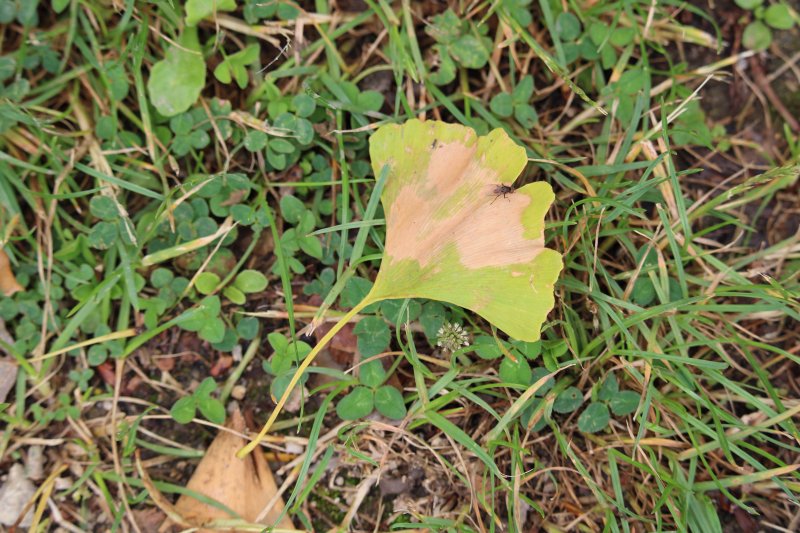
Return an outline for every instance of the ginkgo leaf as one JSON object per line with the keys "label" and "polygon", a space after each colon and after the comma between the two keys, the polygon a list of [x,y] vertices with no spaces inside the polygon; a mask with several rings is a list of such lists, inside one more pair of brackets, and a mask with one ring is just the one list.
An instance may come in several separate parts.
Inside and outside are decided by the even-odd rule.
{"label": "ginkgo leaf", "polygon": [[550,185],[543,182],[529,184],[512,191],[511,186],[527,163],[525,150],[513,142],[503,130],[497,129],[479,138],[471,128],[434,121],[411,120],[402,125],[384,125],[370,138],[370,154],[376,177],[388,166],[388,175],[381,200],[386,214],[386,243],[381,267],[369,298],[373,300],[418,297],[449,302],[472,310],[514,338],[527,341],[539,340],[541,325],[554,304],[553,287],[562,266],[561,254],[544,246],[544,217],[554,198]]}

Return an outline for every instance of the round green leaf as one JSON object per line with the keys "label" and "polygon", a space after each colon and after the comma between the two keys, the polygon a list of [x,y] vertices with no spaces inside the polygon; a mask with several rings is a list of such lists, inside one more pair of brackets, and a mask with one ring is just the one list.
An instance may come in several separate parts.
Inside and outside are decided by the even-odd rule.
{"label": "round green leaf", "polygon": [[199,150],[205,148],[210,142],[210,137],[206,131],[200,130],[194,130],[189,137],[189,140],[193,148]]}
{"label": "round green leaf", "polygon": [[764,22],[773,28],[780,30],[787,30],[792,28],[795,22],[791,8],[787,4],[781,3],[777,3],[769,6],[764,13]]}
{"label": "round green leaf", "polygon": [[472,345],[472,348],[476,354],[482,359],[490,360],[499,358],[504,354],[493,337],[485,336],[482,335],[475,338]]}
{"label": "round green leaf", "polygon": [[261,273],[255,270],[244,270],[238,274],[234,283],[236,287],[245,293],[253,293],[260,292],[266,289],[268,282],[267,278]]}
{"label": "round green leaf", "polygon": [[232,11],[236,9],[236,0],[187,0],[185,5],[186,17],[186,24],[189,26],[194,26],[204,18],[211,16],[217,12],[226,11]]}
{"label": "round green leaf", "polygon": [[[530,383],[532,385],[551,373],[546,368],[542,367],[538,367],[533,369],[531,374]],[[551,377],[550,379],[546,380],[542,386],[536,391],[535,396],[544,396],[547,392],[553,388],[555,384],[555,380]]]}
{"label": "round green leaf", "polygon": [[631,295],[631,299],[633,303],[643,307],[647,306],[656,298],[656,291],[650,279],[641,274],[635,283]]}
{"label": "round green leaf", "polygon": [[95,133],[98,138],[102,140],[112,140],[116,134],[116,121],[114,117],[110,116],[100,116],[95,125]]}
{"label": "round green leaf", "polygon": [[196,409],[196,402],[194,396],[186,396],[177,400],[170,410],[170,414],[175,421],[181,424],[186,424],[192,421],[195,415]]}
{"label": "round green leaf", "polygon": [[511,116],[513,112],[513,103],[512,96],[508,93],[501,93],[494,96],[490,101],[490,110],[496,115],[502,118],[507,118]]}
{"label": "round green leaf", "polygon": [[763,0],[734,0],[737,6],[743,9],[748,10],[752,10],[759,6],[763,4]]}
{"label": "round green leaf", "polygon": [[209,295],[216,289],[220,282],[220,277],[216,274],[212,272],[203,272],[197,276],[195,283],[195,287],[200,294]]}
{"label": "round green leaf", "polygon": [[108,351],[105,346],[98,344],[90,347],[87,353],[88,362],[90,366],[96,366],[100,365],[105,362],[108,356]]}
{"label": "round green leaf", "polygon": [[556,398],[553,405],[553,410],[558,413],[564,414],[573,412],[583,404],[583,397],[579,389],[575,387],[569,387],[560,393]]}
{"label": "round green leaf", "polygon": [[[523,426],[527,428],[530,424],[531,421],[544,400],[541,398],[534,398],[530,406],[524,409],[520,419]],[[532,432],[537,432],[542,430],[546,424],[547,420],[546,421],[545,413],[541,413],[540,417],[534,425],[528,429]]]}
{"label": "round green leaf", "polygon": [[540,341],[534,342],[515,341],[513,345],[516,350],[530,360],[535,360],[541,353],[542,349],[542,345]]}
{"label": "round green leaf", "polygon": [[92,198],[90,202],[90,212],[96,217],[102,220],[109,221],[118,219],[120,215],[116,205],[112,198],[104,195],[97,195]]}
{"label": "round green leaf", "polygon": [[102,221],[93,226],[88,236],[88,242],[91,247],[99,249],[107,249],[116,243],[119,236],[117,225],[113,222]]}
{"label": "round green leaf", "polygon": [[404,307],[405,300],[395,299],[383,301],[380,306],[381,312],[386,319],[391,323],[397,324],[416,320],[420,315],[422,311],[422,306],[417,300],[408,300],[408,305]]}
{"label": "round green leaf", "polygon": [[387,349],[391,340],[391,333],[388,326],[382,318],[369,316],[362,319],[355,327],[353,331],[357,338],[358,349],[363,357],[370,357],[381,353]]}
{"label": "round green leaf", "polygon": [[574,14],[567,12],[561,12],[556,19],[556,29],[561,39],[568,41],[574,41],[581,35],[581,24],[578,18]]}
{"label": "round green leaf", "polygon": [[529,385],[532,375],[532,371],[526,359],[518,356],[516,363],[507,357],[503,359],[500,365],[499,372],[500,379],[504,382],[522,385]]}
{"label": "round green leaf", "polygon": [[196,102],[205,83],[206,69],[206,64],[201,52],[196,29],[192,28],[186,28],[179,41],[180,46],[171,46],[167,49],[165,58],[153,65],[147,85],[150,101],[163,116],[170,117],[186,111]]}
{"label": "round green leaf", "polygon": [[280,138],[274,138],[269,141],[269,145],[270,149],[279,154],[290,154],[294,153],[296,149],[294,145],[288,139]]}
{"label": "round green leaf", "polygon": [[256,130],[252,130],[247,133],[244,140],[244,145],[247,150],[251,152],[257,152],[262,150],[266,147],[267,143],[267,136],[264,132]]}
{"label": "round green leaf", "polygon": [[375,390],[374,401],[374,405],[380,414],[389,418],[397,420],[404,418],[407,414],[407,410],[401,392],[394,387],[389,385],[385,385]]}
{"label": "round green leaf", "polygon": [[172,131],[177,135],[189,135],[191,132],[194,125],[194,119],[192,113],[188,112],[189,113],[182,113],[171,118],[169,124]]}
{"label": "round green leaf", "polygon": [[626,46],[632,42],[635,36],[635,31],[633,28],[625,27],[621,27],[617,26],[611,33],[609,40],[611,44],[618,47],[622,47]]}
{"label": "round green leaf", "polygon": [[610,417],[608,409],[604,403],[594,402],[589,405],[578,418],[578,427],[580,431],[588,433],[596,433],[607,427],[609,422]]}
{"label": "round green leaf", "polygon": [[340,297],[340,304],[344,307],[353,307],[362,301],[369,293],[373,286],[372,282],[364,278],[353,276],[346,283]]}
{"label": "round green leaf", "polygon": [[245,340],[251,340],[255,338],[258,333],[259,327],[259,322],[257,317],[245,316],[238,321],[237,328],[237,332],[240,337]]}
{"label": "round green leaf", "polygon": [[197,399],[197,407],[206,419],[217,424],[222,424],[225,422],[226,414],[224,406],[218,399],[207,396]]}
{"label": "round green leaf", "polygon": [[365,417],[372,412],[374,405],[373,399],[374,395],[373,391],[366,387],[358,386],[340,400],[336,407],[337,415],[343,420],[354,420]]}
{"label": "round green leaf", "polygon": [[607,24],[599,21],[594,21],[589,27],[588,35],[593,43],[597,46],[599,46],[605,42],[609,38],[610,28]]}
{"label": "round green leaf", "polygon": [[374,388],[379,386],[386,380],[386,372],[381,361],[379,360],[373,360],[359,366],[359,382],[366,386]]}
{"label": "round green leaf", "polygon": [[369,90],[358,94],[356,101],[356,105],[359,110],[363,112],[375,112],[380,110],[384,103],[385,99],[383,94],[377,91]]}
{"label": "round green leaf", "polygon": [[618,392],[618,382],[615,373],[610,373],[603,382],[598,391],[598,399],[602,401],[608,401],[612,399]]}
{"label": "round green leaf", "polygon": [[533,106],[526,104],[518,104],[514,106],[514,117],[520,125],[527,129],[533,128],[538,123],[538,114]]}
{"label": "round green leaf", "polygon": [[749,49],[758,51],[765,50],[770,44],[772,40],[771,30],[762,22],[757,20],[750,23],[745,29],[742,36],[742,43]]}
{"label": "round green leaf", "polygon": [[207,320],[201,327],[198,333],[201,338],[211,343],[219,343],[224,339],[225,333],[225,323],[218,317],[214,317],[214,318]]}
{"label": "round green leaf", "polygon": [[291,224],[297,224],[299,221],[302,215],[306,210],[305,204],[298,198],[292,195],[285,195],[280,200],[279,204],[282,218]]}
{"label": "round green leaf", "polygon": [[610,407],[615,416],[626,416],[636,411],[639,405],[640,399],[640,395],[633,391],[622,391],[612,397],[609,402]]}
{"label": "round green leaf", "polygon": [[467,34],[460,37],[450,45],[449,50],[453,58],[464,67],[478,69],[483,67],[487,62],[489,58],[489,53],[484,46],[480,39],[470,34]]}
{"label": "round green leaf", "polygon": [[0,56],[0,82],[4,81],[11,78],[16,72],[16,61],[13,57],[7,56]]}
{"label": "round green leaf", "polygon": [[294,96],[292,100],[292,104],[295,109],[297,116],[305,118],[313,114],[316,108],[316,101],[308,94],[301,93]]}
{"label": "round green leaf", "polygon": [[[273,399],[282,397],[291,381],[295,372],[296,368],[293,368],[288,371],[275,377],[270,386],[270,393]],[[300,379],[300,384],[303,385],[307,382],[309,376],[308,372],[304,372]],[[297,390],[298,385],[295,385],[294,389]]]}
{"label": "round green leaf", "polygon": [[223,295],[227,298],[233,303],[237,305],[244,305],[246,302],[246,297],[244,293],[234,286],[226,286],[223,291]]}

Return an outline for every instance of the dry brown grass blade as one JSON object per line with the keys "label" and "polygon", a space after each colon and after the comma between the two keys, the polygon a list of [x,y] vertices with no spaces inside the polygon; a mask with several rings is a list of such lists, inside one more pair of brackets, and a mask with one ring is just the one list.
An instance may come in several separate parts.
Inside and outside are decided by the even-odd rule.
{"label": "dry brown grass blade", "polygon": [[[289,518],[285,516],[278,521],[284,507],[283,499],[277,498],[269,511],[263,519],[257,520],[262,511],[273,499],[277,492],[277,486],[273,476],[262,454],[258,453],[251,454],[243,459],[236,458],[236,452],[246,444],[246,440],[236,434],[245,432],[245,423],[241,413],[237,410],[230,416],[227,426],[234,432],[224,431],[219,433],[206,452],[187,485],[187,489],[206,496],[225,505],[246,521],[275,526],[279,529],[293,530],[294,526]],[[188,495],[182,495],[173,508],[184,522],[201,528],[217,521],[229,520],[234,517],[222,510],[202,502]]]}

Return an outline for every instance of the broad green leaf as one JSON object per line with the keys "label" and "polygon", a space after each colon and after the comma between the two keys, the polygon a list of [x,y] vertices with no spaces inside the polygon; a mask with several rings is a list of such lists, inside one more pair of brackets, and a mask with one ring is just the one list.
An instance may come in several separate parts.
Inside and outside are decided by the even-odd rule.
{"label": "broad green leaf", "polygon": [[170,409],[170,414],[175,421],[181,424],[187,424],[194,418],[196,409],[196,399],[192,396],[181,397]]}
{"label": "broad green leaf", "polygon": [[336,407],[337,415],[343,420],[355,420],[367,416],[372,412],[374,404],[373,401],[374,394],[372,390],[366,387],[358,386],[340,400]]}
{"label": "broad green leaf", "polygon": [[747,10],[752,10],[759,6],[763,4],[763,0],[734,0],[737,6]]}
{"label": "broad green leaf", "polygon": [[212,15],[218,12],[227,11],[232,11],[236,9],[236,0],[187,0],[185,5],[186,15],[186,24],[189,26],[194,26],[203,19]]}
{"label": "broad green leaf", "polygon": [[244,340],[251,340],[255,338],[258,332],[259,326],[258,318],[254,317],[247,317],[247,316],[240,319],[237,325],[236,330],[237,334]]}
{"label": "broad green leaf", "polygon": [[771,31],[767,25],[757,19],[756,21],[750,23],[745,29],[742,35],[742,42],[748,49],[759,51],[765,50],[770,44],[772,40],[772,35]]}
{"label": "broad green leaf", "polygon": [[386,378],[386,372],[381,361],[379,360],[374,360],[362,364],[359,368],[359,379],[360,383],[366,386],[374,388],[380,386]]}
{"label": "broad green leaf", "polygon": [[255,270],[247,269],[249,270],[244,270],[237,275],[234,284],[238,289],[245,293],[253,293],[260,292],[266,289],[268,282],[267,278],[262,273]]}
{"label": "broad green leaf", "polygon": [[531,369],[526,359],[518,356],[516,363],[506,356],[501,363],[499,369],[499,374],[500,378],[503,382],[519,384],[520,385],[529,385],[532,375]]}
{"label": "broad green leaf", "polygon": [[508,93],[500,93],[493,97],[490,102],[490,110],[496,115],[502,118],[506,118],[511,116],[514,110],[513,105],[514,107],[512,95]]}
{"label": "broad green leaf", "polygon": [[206,397],[213,393],[217,386],[216,382],[213,377],[207,377],[199,384],[194,393],[195,398]]}
{"label": "broad green leaf", "polygon": [[407,411],[401,392],[391,385],[384,385],[376,390],[374,396],[374,406],[382,415],[392,419],[398,420],[403,418],[407,415]]}
{"label": "broad green leaf", "polygon": [[109,221],[119,218],[120,213],[111,197],[103,195],[97,195],[92,198],[89,205],[91,213],[100,220]]}
{"label": "broad green leaf", "polygon": [[607,406],[603,403],[596,402],[590,404],[578,418],[578,426],[581,431],[588,433],[596,433],[606,428],[608,425],[610,417]]}
{"label": "broad green leaf", "polygon": [[216,274],[212,272],[203,272],[196,277],[195,286],[198,292],[204,295],[208,295],[212,293],[220,283],[220,277]]}
{"label": "broad green leaf", "polygon": [[285,352],[289,345],[289,341],[283,334],[276,332],[271,332],[267,337],[269,343],[275,351],[281,353]]}
{"label": "broad green leaf", "polygon": [[503,130],[497,129],[479,138],[471,128],[435,121],[411,120],[402,125],[383,125],[370,139],[370,149],[374,174],[378,176],[387,164],[390,172],[381,198],[386,215],[386,241],[382,265],[369,297],[370,301],[392,298],[425,298],[453,303],[474,311],[515,339],[529,341],[539,340],[541,325],[554,304],[553,286],[562,267],[561,254],[544,247],[544,217],[554,198],[550,185],[543,182],[528,184],[503,198],[494,191],[501,184],[512,185],[527,163],[526,150],[513,142]]}
{"label": "broad green leaf", "polygon": [[[530,385],[535,383],[550,373],[546,368],[542,367],[538,367],[533,369],[531,374]],[[550,378],[536,391],[535,396],[543,396],[553,388],[555,384],[555,380],[552,378]]]}
{"label": "broad green leaf", "polygon": [[251,152],[257,152],[262,150],[266,147],[267,143],[267,136],[264,132],[256,130],[252,130],[247,133],[244,140],[244,145],[247,150]]}
{"label": "broad green leaf", "polygon": [[792,28],[795,22],[791,8],[786,3],[779,3],[768,6],[764,13],[764,22],[773,28],[781,30],[787,30]]}
{"label": "broad green leaf", "polygon": [[583,398],[580,390],[575,387],[569,387],[560,393],[556,398],[553,405],[553,410],[558,413],[564,414],[574,412],[583,402]]}
{"label": "broad green leaf", "polygon": [[617,394],[619,389],[618,382],[615,373],[610,373],[605,379],[599,389],[597,396],[599,400],[604,401],[612,400]]}
{"label": "broad green leaf", "polygon": [[472,347],[474,351],[480,358],[488,360],[500,358],[504,354],[493,337],[482,335],[477,337],[473,340]]}
{"label": "broad green leaf", "polygon": [[224,339],[225,331],[225,323],[218,317],[214,317],[203,324],[203,325],[198,332],[201,338],[211,343],[219,343]]}
{"label": "broad green leaf", "polygon": [[581,24],[578,18],[574,14],[567,12],[561,12],[556,18],[556,23],[555,28],[561,39],[568,41],[574,41],[580,36],[581,30]]}
{"label": "broad green leaf", "polygon": [[207,396],[197,399],[197,407],[203,415],[208,420],[217,424],[222,424],[225,420],[225,407],[218,399]]}
{"label": "broad green leaf", "polygon": [[358,339],[357,344],[359,350],[363,357],[370,357],[382,353],[389,346],[391,339],[391,333],[385,321],[381,318],[372,316],[368,316],[360,320],[353,330]]}
{"label": "broad green leaf", "polygon": [[489,53],[479,38],[472,35],[468,34],[460,37],[450,45],[449,50],[452,57],[459,63],[465,67],[478,69],[483,67],[487,62],[489,58]]}
{"label": "broad green leaf", "polygon": [[88,236],[88,242],[91,247],[99,249],[107,249],[114,245],[118,238],[119,234],[116,223],[103,221],[98,223],[93,226]]}
{"label": "broad green leaf", "polygon": [[514,106],[514,117],[524,128],[531,129],[538,121],[538,114],[533,106],[526,104],[518,104]]}
{"label": "broad green leaf", "polygon": [[189,27],[184,32],[179,40],[179,46],[171,46],[167,49],[165,58],[153,65],[147,85],[150,101],[163,116],[171,117],[187,110],[195,103],[205,83],[206,69],[205,61],[202,55],[196,29]]}
{"label": "broad green leaf", "polygon": [[233,303],[237,305],[244,305],[246,302],[246,297],[244,293],[235,286],[228,286],[223,289],[223,295],[227,298]]}
{"label": "broad green leaf", "polygon": [[626,416],[634,412],[638,407],[640,400],[640,395],[633,391],[622,391],[612,397],[609,402],[609,407],[615,416]]}

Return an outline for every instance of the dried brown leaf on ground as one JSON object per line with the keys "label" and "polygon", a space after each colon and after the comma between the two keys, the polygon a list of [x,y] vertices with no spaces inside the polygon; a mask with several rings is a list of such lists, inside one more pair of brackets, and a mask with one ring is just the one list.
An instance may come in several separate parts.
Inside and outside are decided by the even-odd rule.
{"label": "dried brown leaf on ground", "polygon": [[[284,507],[283,499],[279,498],[264,518],[258,519],[262,512],[277,494],[277,485],[263,455],[259,453],[252,454],[240,460],[234,455],[246,443],[245,439],[229,431],[221,431],[210,445],[187,485],[188,490],[204,495],[226,506],[248,522],[274,526],[281,529],[295,529],[287,515],[277,521]],[[235,517],[222,510],[202,502],[188,495],[182,495],[173,508],[186,523],[205,531],[212,530],[202,528],[216,521],[229,520]],[[237,409],[229,419],[226,427],[237,433],[244,433],[246,429],[244,419]],[[168,521],[162,527],[162,531],[172,523]],[[213,532],[225,529],[214,528]]]}
{"label": "dried brown leaf on ground", "polygon": [[24,290],[24,289],[17,281],[11,268],[10,260],[4,250],[0,249],[0,291],[8,298],[17,292]]}
{"label": "dried brown leaf on ground", "polygon": [[[11,359],[0,356],[0,402],[5,402],[8,395],[13,388],[16,382],[17,372],[17,363]],[[7,331],[4,320],[0,317],[0,340],[10,345],[14,345],[14,340]],[[6,350],[0,344],[0,355],[5,354]]]}
{"label": "dried brown leaf on ground", "polygon": [[[36,490],[34,486],[25,474],[25,468],[19,464],[15,464],[10,467],[8,478],[0,490],[0,524],[7,526],[17,525],[23,527],[29,527],[33,521],[33,508],[27,505],[33,497]],[[21,520],[19,515],[26,511]]]}

